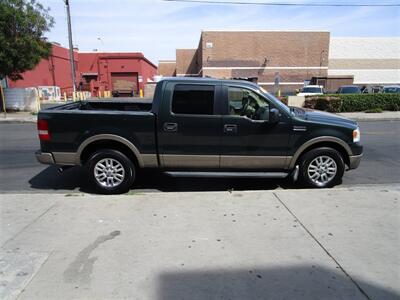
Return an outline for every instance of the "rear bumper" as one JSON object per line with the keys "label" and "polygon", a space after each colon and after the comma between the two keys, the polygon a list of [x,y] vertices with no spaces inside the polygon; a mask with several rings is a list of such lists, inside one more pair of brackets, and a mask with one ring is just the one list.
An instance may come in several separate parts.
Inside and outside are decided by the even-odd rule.
{"label": "rear bumper", "polygon": [[358,167],[363,156],[363,154],[361,154],[359,155],[349,156],[349,169],[356,169]]}
{"label": "rear bumper", "polygon": [[55,164],[55,162],[52,154],[50,153],[42,152],[39,150],[40,151],[36,151],[35,154],[37,161],[43,164]]}

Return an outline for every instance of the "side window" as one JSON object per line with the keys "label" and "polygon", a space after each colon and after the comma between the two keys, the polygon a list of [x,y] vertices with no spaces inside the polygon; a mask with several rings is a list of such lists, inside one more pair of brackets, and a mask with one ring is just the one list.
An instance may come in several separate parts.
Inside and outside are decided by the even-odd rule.
{"label": "side window", "polygon": [[250,90],[244,88],[234,87],[228,87],[229,115],[245,116],[254,120],[258,120],[263,119],[261,114],[268,112],[269,105],[267,101],[262,97]]}
{"label": "side window", "polygon": [[173,113],[178,114],[184,114],[207,115],[213,115],[214,107],[214,95],[215,91],[214,86],[202,85],[193,85],[179,84],[175,86],[172,99],[172,105],[171,109]]}

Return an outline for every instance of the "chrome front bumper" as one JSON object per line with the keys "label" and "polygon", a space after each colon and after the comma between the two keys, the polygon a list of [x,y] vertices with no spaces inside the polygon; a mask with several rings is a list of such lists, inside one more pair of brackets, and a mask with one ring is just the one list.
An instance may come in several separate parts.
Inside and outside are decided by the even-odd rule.
{"label": "chrome front bumper", "polygon": [[349,156],[349,169],[356,169],[358,167],[363,156],[363,154],[359,154],[361,155],[351,156]]}
{"label": "chrome front bumper", "polygon": [[55,164],[55,162],[52,154],[50,153],[41,152],[40,150],[38,151],[36,151],[35,154],[37,161],[43,164]]}

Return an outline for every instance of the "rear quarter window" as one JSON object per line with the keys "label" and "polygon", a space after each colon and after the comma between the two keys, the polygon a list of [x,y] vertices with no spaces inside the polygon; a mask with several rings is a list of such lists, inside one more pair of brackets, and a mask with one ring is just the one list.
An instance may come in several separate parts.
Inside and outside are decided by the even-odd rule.
{"label": "rear quarter window", "polygon": [[175,86],[173,93],[171,108],[172,113],[177,114],[205,115],[213,115],[214,111],[214,103],[215,87],[208,85],[195,85],[179,84]]}

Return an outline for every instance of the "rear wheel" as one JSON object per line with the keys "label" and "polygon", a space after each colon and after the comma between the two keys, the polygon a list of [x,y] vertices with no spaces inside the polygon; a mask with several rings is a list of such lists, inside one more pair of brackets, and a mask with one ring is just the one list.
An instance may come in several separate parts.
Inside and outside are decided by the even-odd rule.
{"label": "rear wheel", "polygon": [[95,152],[88,160],[88,169],[91,182],[98,192],[105,194],[117,194],[127,192],[131,186],[135,178],[135,166],[124,154],[116,150],[108,149],[104,149]]}
{"label": "rear wheel", "polygon": [[324,188],[331,187],[341,182],[341,179],[344,173],[345,165],[341,154],[337,150],[330,148],[325,147],[313,149],[304,154],[300,160],[300,179],[307,187]]}

